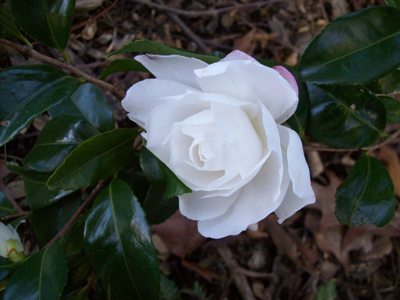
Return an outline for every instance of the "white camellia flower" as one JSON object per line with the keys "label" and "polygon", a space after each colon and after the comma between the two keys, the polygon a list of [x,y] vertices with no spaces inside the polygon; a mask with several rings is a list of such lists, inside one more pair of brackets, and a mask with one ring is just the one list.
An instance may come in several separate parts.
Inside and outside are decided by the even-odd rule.
{"label": "white camellia flower", "polygon": [[268,68],[243,52],[234,51],[218,62],[211,64],[192,58],[179,56],[141,55],[136,57],[156,78],[138,82],[129,89],[122,104],[131,119],[147,131],[142,135],[147,141],[146,147],[172,170],[182,182],[192,189],[192,193],[179,196],[179,205],[181,213],[190,219],[197,220],[199,232],[206,237],[219,238],[240,233],[275,211],[280,223],[304,206],[315,202],[315,196],[311,186],[309,169],[304,157],[301,140],[295,131],[281,125],[295,112],[298,102],[298,87],[293,75],[283,67]]}
{"label": "white camellia flower", "polygon": [[19,236],[17,232],[13,229],[11,225],[7,226],[0,221],[0,255],[15,262],[25,259],[24,248],[22,244]]}

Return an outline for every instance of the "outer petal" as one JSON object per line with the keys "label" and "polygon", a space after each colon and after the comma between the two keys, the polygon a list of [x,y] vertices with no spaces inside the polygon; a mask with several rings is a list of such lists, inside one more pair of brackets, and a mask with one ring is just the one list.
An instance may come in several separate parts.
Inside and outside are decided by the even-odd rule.
{"label": "outer petal", "polygon": [[194,73],[194,70],[204,68],[208,66],[208,64],[204,62],[194,58],[190,58],[177,55],[170,55],[166,56],[158,55],[147,54],[145,55],[140,55],[135,57],[135,59],[148,69],[156,78],[161,79],[165,79],[180,82],[189,86],[196,89],[200,90],[200,87],[197,81],[197,79]]}
{"label": "outer petal", "polygon": [[195,74],[198,76],[198,80],[203,91],[209,93],[216,93],[228,95],[243,100],[255,103],[260,100],[271,113],[275,120],[279,118],[294,106],[297,105],[298,99],[296,92],[285,78],[280,75],[278,71],[260,64],[254,60],[229,60],[227,61],[221,61],[210,65],[203,69],[195,70]]}
{"label": "outer petal", "polygon": [[227,197],[218,197],[220,196],[204,198],[207,192],[197,191],[192,192],[192,193],[179,196],[179,207],[181,214],[185,216],[190,219],[197,220],[205,220],[218,217],[226,212],[229,208],[237,199],[239,195],[240,191],[239,191]]}
{"label": "outer petal", "polygon": [[[267,163],[255,178],[254,178],[245,186],[241,189],[237,201],[221,216],[211,219],[198,222],[198,231],[204,236],[214,238],[221,238],[230,235],[236,235],[245,230],[251,225],[258,222],[278,208],[282,201],[288,187],[289,181],[289,177],[284,175],[281,186],[277,186],[268,180],[277,175],[275,170],[269,168]],[[270,196],[274,194],[277,195],[276,198]],[[274,190],[278,190],[277,194]]]}
{"label": "outer petal", "polygon": [[242,60],[250,60],[252,61],[256,59],[253,57],[239,50],[235,50],[231,52],[225,57],[220,61],[225,61]]}
{"label": "outer petal", "polygon": [[145,122],[152,109],[166,102],[160,98],[163,97],[184,94],[190,87],[178,82],[159,79],[146,79],[135,84],[130,88],[128,90],[126,96],[122,101],[122,107],[129,113],[128,117],[140,126],[146,129]]}

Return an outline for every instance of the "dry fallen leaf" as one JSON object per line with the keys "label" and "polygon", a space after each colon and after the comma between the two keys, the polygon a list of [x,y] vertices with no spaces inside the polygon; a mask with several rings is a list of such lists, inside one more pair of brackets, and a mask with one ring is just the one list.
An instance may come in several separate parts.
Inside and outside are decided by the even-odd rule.
{"label": "dry fallen leaf", "polygon": [[252,55],[255,48],[254,37],[256,30],[254,27],[252,30],[250,30],[247,34],[240,38],[235,40],[234,42],[233,49],[235,50],[239,50],[248,54],[248,55]]}
{"label": "dry fallen leaf", "polygon": [[400,198],[400,161],[397,152],[388,146],[380,147],[379,158],[386,166],[388,172],[393,182],[395,190],[395,195]]}
{"label": "dry fallen leaf", "polygon": [[100,6],[101,6],[104,0],[76,0],[75,9],[78,10],[91,10],[95,9]]}

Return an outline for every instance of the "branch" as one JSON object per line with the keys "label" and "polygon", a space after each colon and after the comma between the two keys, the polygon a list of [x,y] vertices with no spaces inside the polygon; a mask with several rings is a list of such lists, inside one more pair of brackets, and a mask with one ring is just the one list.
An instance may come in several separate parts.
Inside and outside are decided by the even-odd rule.
{"label": "branch", "polygon": [[22,212],[15,214],[5,216],[0,219],[2,221],[6,221],[11,219],[15,219],[29,214],[29,212],[27,211],[22,211]]}
{"label": "branch", "polygon": [[49,57],[42,54],[27,46],[22,46],[10,41],[0,38],[0,44],[7,46],[22,53],[30,56],[34,58],[55,66],[65,69],[78,76],[83,78],[89,82],[104,88],[114,93],[121,98],[124,98],[126,93],[122,90],[115,86],[105,82],[97,79],[79,70],[71,65]]}
{"label": "branch", "polygon": [[19,212],[20,213],[24,212],[23,211],[19,206],[13,196],[9,188],[5,185],[4,184],[2,180],[0,180],[0,189],[8,199],[11,203],[15,210]]}
{"label": "branch", "polygon": [[400,134],[400,129],[388,136],[388,138],[380,143],[377,144],[372,146],[360,148],[345,149],[341,148],[338,149],[325,146],[321,144],[314,143],[305,145],[303,145],[303,149],[306,150],[326,151],[327,152],[342,152],[363,151],[369,151],[377,149],[389,143],[397,138]]}
{"label": "branch", "polygon": [[43,247],[45,248],[51,245],[60,238],[64,236],[78,217],[94,200],[100,191],[104,188],[106,180],[101,180],[94,189],[88,197],[78,209],[77,211],[60,232],[51,240]]}
{"label": "branch", "polygon": [[159,4],[145,0],[134,0],[134,2],[140,3],[152,7],[169,12],[187,17],[198,17],[210,15],[216,15],[225,12],[231,11],[237,9],[243,9],[253,7],[259,7],[275,3],[287,2],[284,0],[276,0],[262,1],[244,4],[238,4],[231,6],[221,8],[205,10],[198,11],[192,10],[185,10],[176,8],[163,4]]}

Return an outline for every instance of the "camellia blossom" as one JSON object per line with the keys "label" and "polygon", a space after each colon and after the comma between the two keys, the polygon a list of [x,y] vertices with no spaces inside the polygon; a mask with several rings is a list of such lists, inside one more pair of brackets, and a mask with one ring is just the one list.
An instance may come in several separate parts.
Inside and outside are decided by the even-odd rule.
{"label": "camellia blossom", "polygon": [[7,226],[0,222],[0,255],[15,262],[17,262],[25,259],[24,248],[22,244],[19,236],[17,232],[9,225]]}
{"label": "camellia blossom", "polygon": [[157,78],[144,80],[133,85],[122,102],[124,109],[128,111],[129,118],[145,129],[143,136],[147,142],[146,147],[172,170],[193,192],[179,196],[179,207],[182,214],[190,219],[197,220],[199,232],[206,237],[219,238],[240,233],[275,211],[281,223],[304,206],[315,202],[315,196],[311,186],[309,169],[304,156],[301,140],[296,132],[282,125],[296,110],[298,102],[298,86],[292,74],[284,68],[279,66],[272,68],[266,67],[241,51],[234,51],[218,62],[209,64],[197,59],[179,56],[143,55],[134,57]]}

